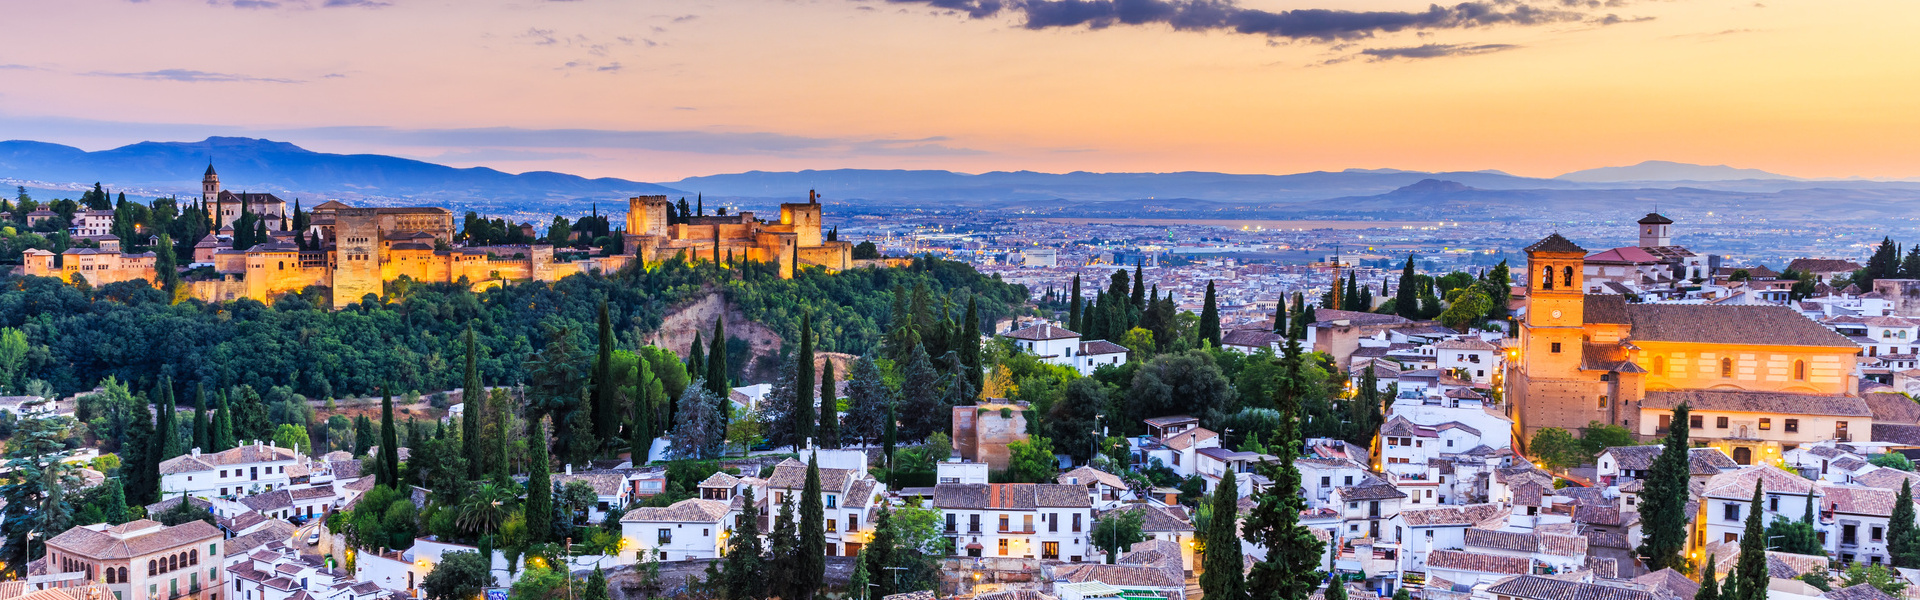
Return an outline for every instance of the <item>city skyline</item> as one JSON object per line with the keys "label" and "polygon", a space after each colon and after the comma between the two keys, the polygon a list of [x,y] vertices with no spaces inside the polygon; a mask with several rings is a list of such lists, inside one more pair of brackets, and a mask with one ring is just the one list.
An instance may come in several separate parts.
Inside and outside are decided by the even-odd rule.
{"label": "city skyline", "polygon": [[282,139],[321,151],[380,153],[513,171],[547,170],[652,181],[755,169],[914,168],[959,170],[1293,172],[1385,167],[1435,171],[1495,169],[1533,177],[1658,159],[1759,169],[1801,177],[1911,177],[1919,122],[1897,99],[1913,95],[1915,63],[1874,57],[1915,55],[1915,43],[1897,27],[1920,9],[1904,3],[1468,3],[1445,7],[1386,0],[1344,6],[1290,1],[1219,3],[895,2],[502,2],[461,8],[406,1],[98,1],[18,5],[17,23],[86,23],[84,37],[65,27],[23,26],[0,68],[14,84],[0,96],[0,126],[9,136],[99,149],[140,141],[244,135]]}

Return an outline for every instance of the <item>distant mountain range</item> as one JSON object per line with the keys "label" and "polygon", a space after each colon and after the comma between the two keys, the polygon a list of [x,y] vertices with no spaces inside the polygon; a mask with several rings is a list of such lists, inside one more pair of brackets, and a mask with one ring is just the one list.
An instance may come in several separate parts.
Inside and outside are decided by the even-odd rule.
{"label": "distant mountain range", "polygon": [[318,153],[282,141],[217,136],[198,142],[144,142],[96,152],[36,141],[0,141],[0,178],[57,185],[104,183],[111,189],[142,193],[194,194],[210,157],[228,190],[273,192],[311,199],[339,199],[376,205],[423,204],[500,214],[578,213],[593,204],[620,213],[622,199],[642,194],[695,195],[749,209],[803,198],[809,188],[856,210],[999,210],[1046,216],[1133,216],[1167,218],[1358,218],[1392,220],[1443,218],[1516,219],[1611,215],[1659,206],[1679,209],[1768,211],[1781,217],[1832,219],[1903,217],[1920,197],[1920,182],[1811,181],[1750,169],[1651,161],[1631,166],[1582,170],[1551,178],[1520,177],[1498,171],[1423,172],[1392,169],[1356,169],[1273,175],[1196,172],[1150,173],[1045,173],[1022,171],[969,174],[938,170],[880,170],[852,169],[722,174],[655,183],[544,172],[513,174],[487,168],[458,168],[391,156]]}

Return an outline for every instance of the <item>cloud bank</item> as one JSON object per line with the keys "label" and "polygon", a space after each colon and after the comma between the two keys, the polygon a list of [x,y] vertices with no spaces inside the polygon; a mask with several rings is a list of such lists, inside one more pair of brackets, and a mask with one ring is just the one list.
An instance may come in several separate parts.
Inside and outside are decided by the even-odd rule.
{"label": "cloud bank", "polygon": [[1078,27],[1101,29],[1116,26],[1166,25],[1180,31],[1223,31],[1281,39],[1332,42],[1370,38],[1378,34],[1412,30],[1456,29],[1506,25],[1526,26],[1573,22],[1618,23],[1619,17],[1588,12],[1615,5],[1611,2],[1560,1],[1534,4],[1521,0],[1477,0],[1446,6],[1434,4],[1422,11],[1356,11],[1333,9],[1300,9],[1275,12],[1240,7],[1232,0],[886,0],[890,4],[917,5],[962,14],[973,19],[991,18],[1006,14],[1022,20],[1022,27],[1033,30]]}

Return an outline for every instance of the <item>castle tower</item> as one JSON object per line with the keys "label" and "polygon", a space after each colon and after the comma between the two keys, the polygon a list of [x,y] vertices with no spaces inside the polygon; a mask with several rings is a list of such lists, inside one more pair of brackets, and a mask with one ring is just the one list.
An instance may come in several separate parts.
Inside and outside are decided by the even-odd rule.
{"label": "castle tower", "polygon": [[629,200],[629,210],[627,215],[626,234],[631,235],[648,235],[665,237],[667,233],[670,206],[665,195],[633,196]]}
{"label": "castle tower", "polygon": [[218,198],[221,191],[221,183],[211,161],[203,177],[202,185],[203,199],[204,204],[214,210],[215,215],[221,214],[218,208]]}
{"label": "castle tower", "polygon": [[1657,213],[1649,213],[1638,221],[1639,229],[1639,246],[1644,248],[1671,246],[1671,230],[1672,220]]}
{"label": "castle tower", "polygon": [[793,231],[798,237],[797,244],[802,247],[817,247],[822,245],[822,207],[818,202],[818,195],[810,190],[808,203],[782,203],[780,223],[793,226]]}
{"label": "castle tower", "polygon": [[359,303],[366,294],[383,295],[380,237],[378,209],[369,208],[341,208],[336,211],[334,263],[331,280],[333,291],[333,308],[338,309]]}

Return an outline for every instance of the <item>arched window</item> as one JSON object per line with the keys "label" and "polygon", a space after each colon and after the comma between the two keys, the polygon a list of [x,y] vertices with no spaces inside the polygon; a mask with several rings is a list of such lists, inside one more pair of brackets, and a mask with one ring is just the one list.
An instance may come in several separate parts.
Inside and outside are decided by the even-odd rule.
{"label": "arched window", "polygon": [[1654,356],[1651,362],[1652,372],[1656,374],[1665,374],[1666,368],[1666,361],[1664,356]]}
{"label": "arched window", "polygon": [[189,565],[198,565],[198,558],[197,549],[189,551]]}
{"label": "arched window", "polygon": [[1564,266],[1563,271],[1562,284],[1570,289],[1577,288],[1573,280],[1574,276],[1574,269],[1570,266]]}
{"label": "arched window", "polygon": [[1807,379],[1807,363],[1803,360],[1796,360],[1793,365],[1793,376],[1794,380],[1803,381]]}
{"label": "arched window", "polygon": [[278,269],[280,270],[284,270],[285,266],[285,262],[283,261],[279,261],[278,264]]}
{"label": "arched window", "polygon": [[1553,274],[1551,266],[1544,266],[1542,273],[1542,290],[1553,290]]}
{"label": "arched window", "polygon": [[116,569],[108,568],[105,573],[106,583],[111,584],[118,583]]}
{"label": "arched window", "polygon": [[149,576],[153,576],[158,574],[157,567],[157,562],[154,560],[149,560],[148,569]]}
{"label": "arched window", "polygon": [[129,573],[127,567],[118,567],[119,579],[124,583],[128,581]]}
{"label": "arched window", "polygon": [[1720,362],[1720,374],[1722,378],[1731,378],[1733,374],[1733,361],[1729,358],[1723,357]]}
{"label": "arched window", "polygon": [[176,554],[176,555],[169,557],[168,571],[177,570],[180,566],[180,556]]}

